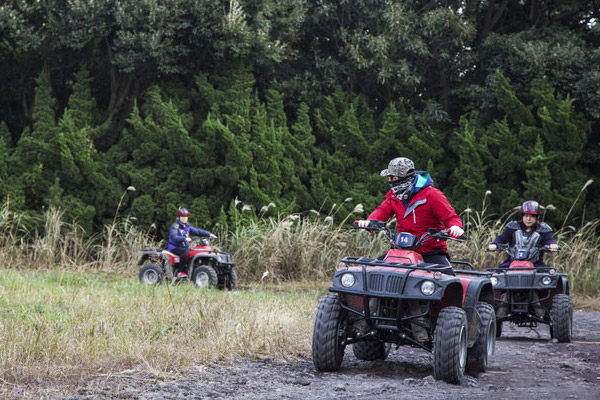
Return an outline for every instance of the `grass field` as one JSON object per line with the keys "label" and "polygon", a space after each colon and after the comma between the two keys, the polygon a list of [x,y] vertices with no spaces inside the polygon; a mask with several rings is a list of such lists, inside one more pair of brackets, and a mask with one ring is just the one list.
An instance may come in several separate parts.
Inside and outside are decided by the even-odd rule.
{"label": "grass field", "polygon": [[283,359],[309,356],[312,326],[318,298],[324,290],[314,285],[309,288],[292,285],[275,289],[248,288],[238,291],[200,290],[191,284],[165,285],[149,287],[138,282],[135,276],[120,276],[101,274],[84,274],[65,271],[28,271],[0,270],[0,364],[5,390],[23,389],[36,382],[60,380],[83,371],[117,371],[138,365],[159,375],[177,373],[192,364],[200,364],[218,360],[234,360],[241,357]]}

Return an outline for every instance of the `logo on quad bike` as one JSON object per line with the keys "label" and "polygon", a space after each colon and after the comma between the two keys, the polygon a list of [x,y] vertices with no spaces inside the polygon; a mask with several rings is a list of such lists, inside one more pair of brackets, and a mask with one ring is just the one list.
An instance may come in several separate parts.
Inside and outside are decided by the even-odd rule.
{"label": "logo on quad bike", "polygon": [[159,284],[164,280],[173,282],[190,281],[200,288],[211,287],[232,290],[236,287],[238,279],[233,258],[231,254],[217,250],[211,247],[208,238],[201,239],[195,238],[191,244],[187,262],[187,267],[184,273],[174,274],[174,266],[180,262],[180,257],[164,249],[143,249],[141,258],[138,264],[141,265],[139,276],[140,281],[146,284],[153,285]]}
{"label": "logo on quad bike", "polygon": [[[407,233],[393,234],[384,221],[371,221],[367,227],[360,227],[355,223],[352,228],[384,232],[391,248],[385,256],[379,258],[357,257],[343,257],[329,289],[331,293],[320,300],[315,320],[312,342],[312,356],[315,367],[320,371],[332,371],[340,369],[346,346],[351,345],[357,359],[370,361],[387,358],[392,345],[405,345],[421,348],[434,354],[434,377],[450,383],[459,383],[466,372],[476,374],[486,370],[488,357],[493,354],[495,343],[495,315],[493,305],[493,290],[488,273],[469,270],[454,270],[451,266],[423,262],[423,256],[415,251],[428,239],[453,240],[445,231],[431,230],[419,237]],[[454,263],[473,266],[466,262],[452,261]]]}

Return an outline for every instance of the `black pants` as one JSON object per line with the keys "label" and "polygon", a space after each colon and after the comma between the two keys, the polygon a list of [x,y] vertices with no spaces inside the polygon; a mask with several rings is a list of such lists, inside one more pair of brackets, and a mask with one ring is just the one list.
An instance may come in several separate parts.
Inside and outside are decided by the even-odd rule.
{"label": "black pants", "polygon": [[189,251],[189,247],[183,248],[179,247],[181,248],[176,248],[172,250],[171,249],[171,253],[178,255],[180,258],[180,262],[172,267],[174,267],[174,273],[176,274],[179,272],[185,272],[185,270],[187,266],[187,262]]}

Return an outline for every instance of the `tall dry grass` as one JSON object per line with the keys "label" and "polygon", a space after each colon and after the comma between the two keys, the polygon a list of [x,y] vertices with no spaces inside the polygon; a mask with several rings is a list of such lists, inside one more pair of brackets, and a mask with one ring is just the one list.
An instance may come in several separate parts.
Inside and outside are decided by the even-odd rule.
{"label": "tall dry grass", "polygon": [[[215,247],[233,254],[241,284],[248,285],[255,283],[266,284],[294,281],[322,282],[330,279],[343,256],[376,256],[387,250],[387,243],[380,237],[349,229],[355,213],[345,216],[339,224],[333,208],[327,213],[311,212],[305,215],[286,215],[241,219],[228,231],[220,233],[219,240],[213,243]],[[63,212],[50,206],[43,215],[43,231],[31,230],[31,221],[24,215],[12,212],[6,204],[0,210],[0,261],[4,268],[25,269],[60,269],[125,273],[130,276],[137,273],[137,262],[142,248],[161,246],[129,220],[116,218],[99,233],[90,238],[78,225],[65,222]],[[594,297],[600,294],[600,240],[598,236],[600,221],[595,220],[574,228],[565,221],[562,228],[553,233],[563,252],[545,255],[547,262],[569,275],[572,293]],[[489,213],[486,202],[489,191],[484,198],[480,210],[466,210],[461,214],[469,240],[462,243],[449,242],[449,249],[453,259],[470,261],[480,270],[498,265],[503,259],[502,253],[485,253],[485,248],[502,230],[508,221],[519,219],[518,207],[498,216]],[[355,209],[356,213],[363,213],[360,203]]]}
{"label": "tall dry grass", "polygon": [[113,271],[124,271],[123,267],[133,263],[137,257],[140,249],[152,242],[150,236],[140,230],[128,219],[116,219],[110,224],[106,225],[101,233],[89,237],[83,229],[75,223],[65,222],[64,211],[53,207],[46,209],[42,216],[42,230],[32,229],[37,224],[24,214],[15,212],[5,203],[0,210],[0,261],[4,268],[19,269],[55,269]]}

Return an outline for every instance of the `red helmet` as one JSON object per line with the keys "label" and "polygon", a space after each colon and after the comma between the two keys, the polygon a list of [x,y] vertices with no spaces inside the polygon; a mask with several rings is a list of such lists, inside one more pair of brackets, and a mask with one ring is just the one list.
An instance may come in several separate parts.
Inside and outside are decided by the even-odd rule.
{"label": "red helmet", "polygon": [[522,204],[521,209],[521,213],[524,214],[538,215],[540,207],[538,202],[534,201],[526,201]]}
{"label": "red helmet", "polygon": [[179,208],[177,211],[177,217],[187,217],[189,214],[188,210],[185,208]]}

